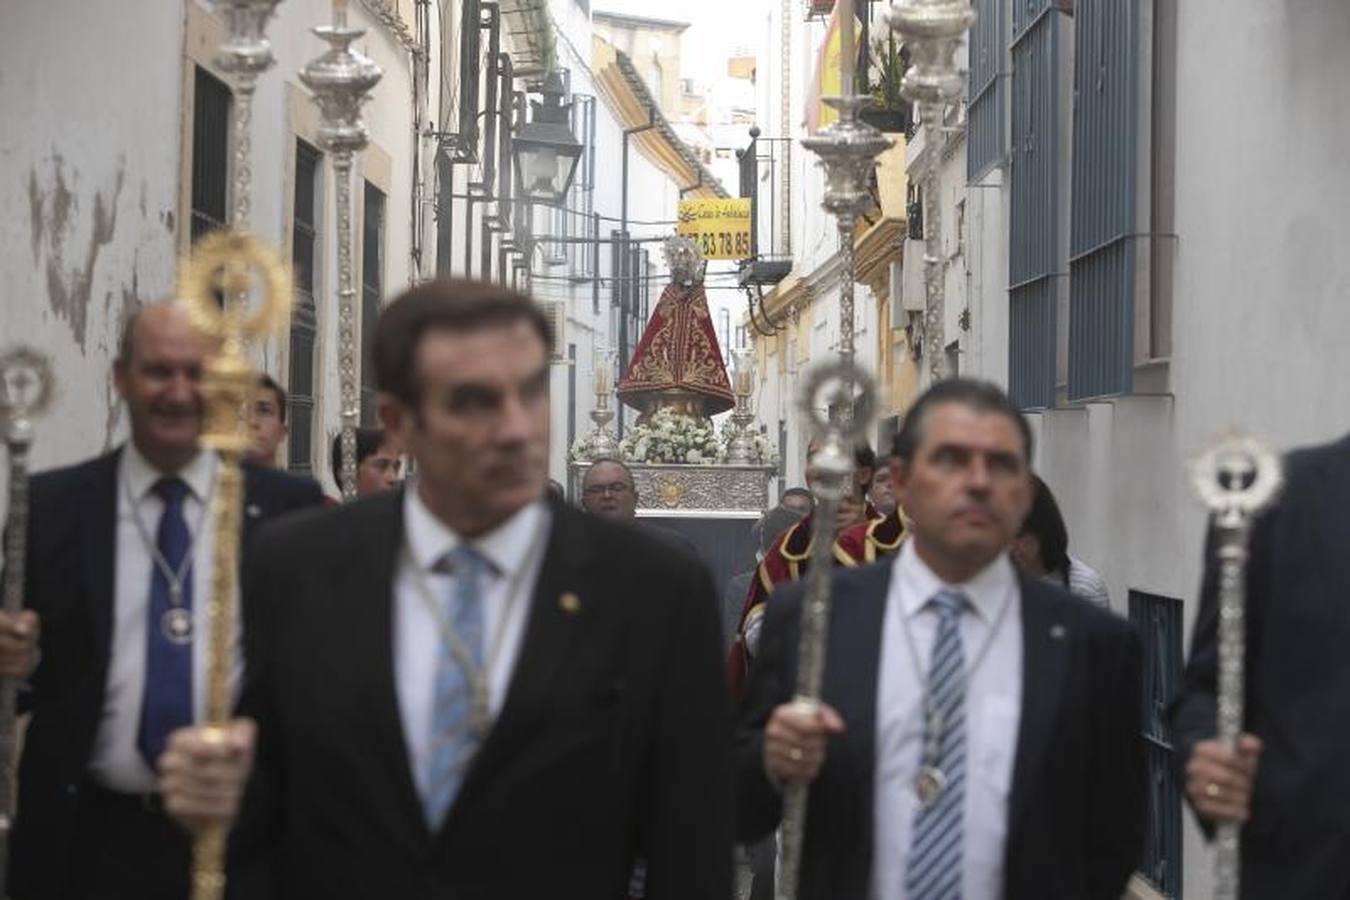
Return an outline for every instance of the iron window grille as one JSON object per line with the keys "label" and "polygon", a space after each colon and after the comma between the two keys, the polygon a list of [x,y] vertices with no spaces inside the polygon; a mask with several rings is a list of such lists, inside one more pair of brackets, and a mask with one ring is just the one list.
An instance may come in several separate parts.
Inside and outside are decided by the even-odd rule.
{"label": "iron window grille", "polygon": [[315,396],[315,368],[318,319],[315,301],[317,250],[318,199],[321,195],[322,156],[318,150],[303,141],[296,141],[296,147],[292,239],[292,259],[295,295],[289,339],[289,423],[288,466],[292,471],[309,472],[313,470],[313,439]]}
{"label": "iron window grille", "polygon": [[1166,709],[1182,678],[1183,603],[1179,600],[1132,590],[1129,595],[1129,615],[1140,635],[1143,647],[1144,690],[1141,698],[1148,781],[1147,827],[1144,854],[1138,870],[1152,886],[1170,900],[1182,900],[1182,796],[1174,762],[1174,750],[1167,726]]}
{"label": "iron window grille", "polygon": [[367,426],[373,426],[376,419],[374,369],[371,350],[383,292],[384,242],[386,199],[384,193],[367,181],[364,186],[364,205],[362,259],[361,331],[360,384],[361,422]]}
{"label": "iron window grille", "polygon": [[229,139],[232,93],[226,84],[199,66],[195,70],[194,85],[190,235],[193,242],[207,232],[226,227],[228,219],[229,170]]}

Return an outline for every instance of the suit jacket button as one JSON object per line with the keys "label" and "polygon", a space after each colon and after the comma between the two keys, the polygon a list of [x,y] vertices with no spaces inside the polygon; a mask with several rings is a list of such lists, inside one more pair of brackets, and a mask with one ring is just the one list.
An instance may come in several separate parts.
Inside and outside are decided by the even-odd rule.
{"label": "suit jacket button", "polygon": [[69,796],[76,796],[78,793],[78,786],[73,783],[66,785],[65,789],[65,793]]}

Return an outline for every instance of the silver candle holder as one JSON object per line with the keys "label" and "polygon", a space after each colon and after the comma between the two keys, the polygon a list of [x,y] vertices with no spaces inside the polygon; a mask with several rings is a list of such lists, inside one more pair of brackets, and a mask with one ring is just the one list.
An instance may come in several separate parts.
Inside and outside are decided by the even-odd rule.
{"label": "silver candle holder", "polygon": [[[854,296],[856,269],[853,234],[859,216],[874,204],[869,188],[877,157],[892,144],[879,130],[859,119],[859,111],[872,101],[854,93],[854,0],[837,0],[836,15],[840,24],[840,81],[845,96],[824,99],[839,114],[835,121],[801,144],[819,157],[827,179],[822,207],[836,218],[840,247],[840,324],[838,361],[809,372],[801,406],[821,444],[811,461],[817,505],[812,519],[812,555],[801,613],[798,646],[798,673],[794,704],[811,711],[819,707],[828,636],[835,510],[849,487],[854,444],[866,436],[877,394],[870,377],[856,366]],[[785,788],[782,833],[782,860],[777,889],[778,900],[796,900],[810,786],[795,782]]]}
{"label": "silver candle holder", "polygon": [[356,497],[356,430],[360,415],[355,328],[357,315],[352,263],[352,212],[351,177],[354,155],[366,147],[370,136],[360,116],[361,106],[384,73],[375,63],[349,46],[365,33],[365,29],[347,25],[345,0],[333,0],[333,24],[314,27],[313,32],[330,45],[329,50],[309,63],[300,73],[300,80],[311,90],[322,115],[317,143],[332,157],[336,188],[339,338],[338,352],[342,427],[340,441],[341,455],[340,486],[344,500],[350,501]]}
{"label": "silver candle holder", "polygon": [[727,447],[727,463],[734,465],[757,465],[761,463],[755,448],[754,434],[751,428],[755,419],[752,401],[754,373],[754,357],[752,352],[746,349],[732,351],[733,367],[732,377],[735,406],[730,417],[733,428],[732,435]]}
{"label": "silver candle holder", "polygon": [[939,381],[944,375],[945,339],[945,291],[937,162],[937,151],[946,106],[961,96],[965,82],[953,59],[962,39],[975,20],[975,14],[966,0],[911,0],[906,4],[892,7],[888,14],[889,27],[900,34],[911,53],[912,64],[902,80],[902,95],[919,106],[927,146],[932,156],[922,178],[925,252],[924,271],[926,294],[924,325],[924,342],[931,382]]}
{"label": "silver candle holder", "polygon": [[231,225],[238,230],[247,230],[251,220],[251,135],[252,103],[258,77],[275,63],[270,43],[264,35],[265,27],[281,0],[217,0],[214,8],[224,22],[226,35],[218,49],[216,64],[234,79],[233,131],[232,140],[234,155],[234,183]]}
{"label": "silver candle holder", "polygon": [[820,157],[826,178],[826,187],[822,208],[835,216],[840,245],[840,332],[839,353],[840,361],[852,367],[854,355],[854,289],[856,269],[853,234],[858,218],[873,205],[870,182],[878,156],[891,147],[892,142],[877,129],[859,119],[859,112],[871,103],[871,98],[853,95],[850,76],[844,83],[850,94],[840,97],[825,98],[825,102],[838,111],[838,119],[814,136],[802,140],[802,145]]}
{"label": "silver candle holder", "polygon": [[591,460],[606,458],[617,458],[620,453],[619,444],[609,424],[616,417],[610,403],[616,357],[613,350],[602,348],[595,351],[592,378],[595,401],[590,417],[594,427],[589,442],[589,456]]}

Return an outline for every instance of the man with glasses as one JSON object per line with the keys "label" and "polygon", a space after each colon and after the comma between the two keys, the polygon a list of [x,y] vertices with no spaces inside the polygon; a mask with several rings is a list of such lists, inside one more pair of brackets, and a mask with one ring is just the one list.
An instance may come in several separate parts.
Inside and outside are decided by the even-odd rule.
{"label": "man with glasses", "polygon": [[631,471],[624,462],[615,458],[603,457],[593,461],[583,477],[582,488],[582,506],[585,511],[612,521],[635,523],[640,529],[671,547],[697,560],[699,555],[693,543],[684,534],[649,522],[637,520],[636,510],[639,497]]}

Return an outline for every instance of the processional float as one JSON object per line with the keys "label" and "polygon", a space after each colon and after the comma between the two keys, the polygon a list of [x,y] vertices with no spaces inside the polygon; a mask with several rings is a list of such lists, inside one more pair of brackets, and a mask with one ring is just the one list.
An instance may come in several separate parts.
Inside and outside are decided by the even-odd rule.
{"label": "processional float", "polygon": [[[596,459],[615,458],[626,460],[638,495],[638,515],[643,518],[678,519],[712,534],[723,528],[728,541],[743,532],[741,522],[757,519],[767,504],[775,454],[765,437],[753,427],[753,359],[745,351],[731,351],[735,364],[729,378],[703,286],[706,261],[695,241],[687,235],[668,236],[663,247],[671,275],[617,384],[613,377],[619,362],[612,348],[596,348],[592,381],[595,401],[590,417],[595,427],[573,446],[570,473],[575,494]],[[612,430],[611,395],[637,412],[638,418],[619,440]],[[730,410],[729,423],[718,436],[710,417]]]}
{"label": "processional float", "polygon": [[[28,510],[28,456],[34,437],[33,419],[49,407],[53,395],[54,381],[50,364],[44,355],[27,346],[17,346],[0,353],[0,419],[8,455],[8,498],[5,525],[3,609],[12,618],[22,610],[27,546]],[[0,683],[0,896],[4,896],[8,881],[8,841],[13,822],[15,795],[16,702],[21,678],[5,678]]]}

